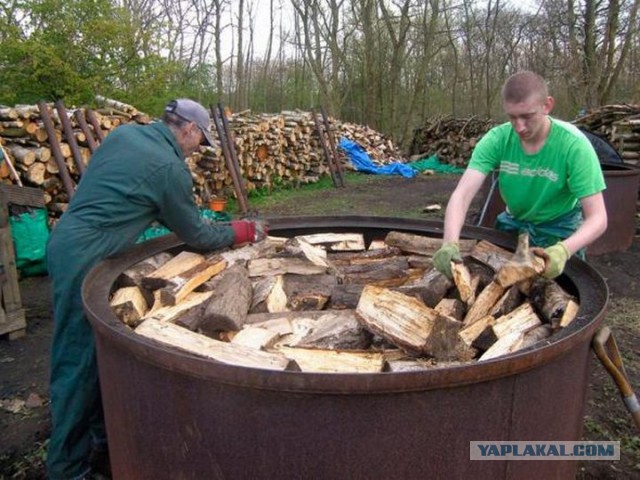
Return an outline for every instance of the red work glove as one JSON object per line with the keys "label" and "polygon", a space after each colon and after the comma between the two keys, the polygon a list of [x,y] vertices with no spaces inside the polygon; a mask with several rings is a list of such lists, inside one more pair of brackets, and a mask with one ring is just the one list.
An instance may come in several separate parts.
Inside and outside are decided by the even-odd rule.
{"label": "red work glove", "polygon": [[246,243],[253,243],[265,239],[268,234],[268,225],[266,222],[262,221],[237,220],[230,223],[234,231],[234,245],[240,245]]}

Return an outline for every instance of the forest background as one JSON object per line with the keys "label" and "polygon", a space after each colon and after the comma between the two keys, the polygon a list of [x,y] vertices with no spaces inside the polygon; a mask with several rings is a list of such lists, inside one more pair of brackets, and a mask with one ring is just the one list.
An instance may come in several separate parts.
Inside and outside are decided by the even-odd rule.
{"label": "forest background", "polygon": [[322,104],[332,115],[346,121],[366,124],[390,136],[401,146],[408,146],[413,130],[427,119],[447,114],[456,117],[477,116],[503,120],[499,95],[501,84],[508,75],[520,69],[532,69],[545,77],[556,100],[555,116],[569,120],[588,109],[609,103],[637,103],[640,96],[640,38],[638,15],[640,0],[529,0],[515,3],[502,0],[0,0],[0,104],[11,105],[63,98],[67,105],[90,105],[97,94],[131,104],[152,115],[160,115],[163,105],[172,98],[186,96],[206,104],[221,101],[236,111],[277,112],[299,108],[307,111]]}

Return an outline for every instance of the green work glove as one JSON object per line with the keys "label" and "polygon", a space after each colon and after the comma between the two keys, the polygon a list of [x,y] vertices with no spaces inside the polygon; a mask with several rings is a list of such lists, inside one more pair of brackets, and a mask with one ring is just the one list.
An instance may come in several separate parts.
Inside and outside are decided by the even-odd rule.
{"label": "green work glove", "polygon": [[559,242],[554,245],[545,249],[544,248],[545,270],[542,275],[546,278],[551,279],[555,278],[563,272],[566,263],[570,256],[570,254],[563,242]]}
{"label": "green work glove", "polygon": [[433,263],[436,269],[450,279],[452,278],[451,265],[451,261],[462,262],[462,258],[460,255],[459,247],[457,242],[445,242],[439,250],[433,255]]}

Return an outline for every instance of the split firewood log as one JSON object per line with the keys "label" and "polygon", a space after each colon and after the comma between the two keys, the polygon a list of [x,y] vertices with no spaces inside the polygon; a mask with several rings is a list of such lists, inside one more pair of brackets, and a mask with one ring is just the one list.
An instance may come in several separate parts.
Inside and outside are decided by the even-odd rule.
{"label": "split firewood log", "polygon": [[433,308],[438,312],[443,315],[453,318],[462,322],[466,308],[462,301],[458,299],[452,298],[444,298]]}
{"label": "split firewood log", "polygon": [[329,301],[326,308],[337,310],[344,309],[355,309],[359,301],[364,285],[360,284],[338,284],[332,288]]}
{"label": "split firewood log", "polygon": [[283,346],[278,349],[279,352],[296,363],[303,372],[329,373],[377,373],[383,371],[384,363],[384,355],[380,352],[367,351],[361,352],[311,349],[287,347]]}
{"label": "split firewood log", "polygon": [[467,267],[461,262],[451,262],[451,270],[454,283],[458,290],[461,299],[466,305],[471,306],[474,304],[476,297],[475,290],[475,286],[470,273]]}
{"label": "split firewood log", "polygon": [[484,288],[473,304],[469,309],[464,319],[465,326],[471,325],[476,321],[484,317],[491,312],[493,308],[503,295],[505,288],[496,281],[493,281]]}
{"label": "split firewood log", "polygon": [[406,283],[402,286],[395,288],[398,292],[421,299],[427,307],[434,308],[444,298],[448,290],[453,286],[453,282],[444,275],[435,269],[433,269],[421,275],[421,277]]}
{"label": "split firewood log", "polygon": [[338,274],[343,284],[358,284],[362,285],[371,284],[394,286],[402,285],[410,279],[410,272],[407,257],[400,257],[384,258],[370,263],[342,266],[338,268]]}
{"label": "split firewood log", "polygon": [[259,350],[267,350],[275,345],[275,342],[283,335],[276,331],[256,326],[250,326],[242,329],[233,336],[231,343],[235,345],[241,345]]}
{"label": "split firewood log", "polygon": [[[470,324],[464,326],[459,333],[460,336],[466,344],[485,351],[497,340],[497,338],[491,327],[495,324],[495,319],[492,315],[487,315]],[[482,336],[483,338],[479,341]]]}
{"label": "split firewood log", "polygon": [[523,300],[523,296],[517,285],[510,286],[490,310],[489,314],[497,318],[513,310],[521,304]]}
{"label": "split firewood log", "polygon": [[310,333],[291,345],[294,347],[328,349],[333,350],[365,350],[369,348],[371,344],[371,333],[366,330],[358,321],[353,310],[343,310],[334,312],[328,312],[318,318],[313,328]]}
{"label": "split firewood log", "polygon": [[260,369],[279,370],[296,369],[295,364],[281,353],[275,352],[264,352],[252,348],[220,341],[196,333],[172,323],[161,322],[152,318],[141,323],[136,329],[136,333],[164,344],[169,345],[196,355],[213,359],[222,363]]}
{"label": "split firewood log", "polygon": [[293,257],[294,258],[257,258],[248,262],[249,274],[250,277],[256,277],[270,275],[279,275],[287,273],[293,273],[303,275],[323,274],[327,272],[327,267],[316,265],[307,260],[304,260]]}
{"label": "split firewood log", "polygon": [[511,312],[501,317],[497,318],[492,328],[494,332],[499,339],[515,331],[516,332],[524,333],[542,324],[540,319],[530,303],[526,302]]}
{"label": "split firewood log", "polygon": [[191,292],[183,299],[178,303],[174,305],[162,305],[157,302],[157,308],[152,308],[142,319],[142,321],[153,319],[162,322],[173,322],[178,324],[191,330],[195,330],[194,321],[200,318],[206,302],[211,295],[211,292]]}
{"label": "split firewood log", "polygon": [[532,329],[525,333],[522,346],[523,349],[536,344],[550,337],[553,332],[551,326],[546,324],[544,324]]}
{"label": "split firewood log", "polygon": [[209,258],[205,258],[199,263],[188,269],[169,277],[165,275],[166,285],[155,291],[154,298],[156,302],[154,304],[154,309],[160,306],[171,306],[178,303],[198,287],[215,275],[223,271],[227,265],[225,260],[220,255],[215,255]]}
{"label": "split firewood log", "polygon": [[199,265],[206,259],[203,255],[196,253],[187,251],[183,251],[165,263],[159,268],[144,276],[141,281],[143,287],[151,290],[155,290],[166,286],[172,278],[180,275],[194,267]]}
{"label": "split firewood log", "polygon": [[214,337],[217,332],[228,330],[239,331],[244,324],[252,302],[252,288],[247,269],[240,264],[236,264],[221,273],[205,287],[213,294],[207,301],[205,308],[196,326],[197,330]]}
{"label": "split firewood log", "polygon": [[110,305],[117,317],[125,324],[134,327],[147,312],[149,307],[139,287],[135,286],[120,288],[115,292],[110,302]]}
{"label": "split firewood log", "polygon": [[492,359],[512,353],[523,348],[525,332],[514,331],[506,335],[499,339],[480,356],[478,360],[480,361],[484,361]]}
{"label": "split firewood log", "polygon": [[539,275],[545,271],[545,263],[543,259],[533,254],[529,248],[529,235],[525,232],[519,235],[516,251],[511,259],[503,265],[497,273],[497,280],[500,285],[506,288],[519,282]]}
{"label": "split firewood log", "polygon": [[290,274],[285,274],[283,277],[283,290],[286,297],[286,306],[287,310],[295,311],[312,310],[322,310],[327,303],[331,295],[332,289],[338,284],[335,275],[329,274],[304,275]]}
{"label": "split firewood log", "polygon": [[[395,231],[390,231],[385,238],[385,243],[392,247],[396,247],[404,252],[408,253],[428,256],[432,257],[435,252],[442,246],[442,238],[431,238],[426,236],[414,234]],[[459,244],[461,255],[468,254],[477,241],[471,240],[460,239]]]}
{"label": "split firewood log", "polygon": [[469,254],[473,258],[492,268],[497,273],[502,267],[506,263],[510,260],[513,255],[513,253],[492,243],[482,239],[481,241],[474,245]]}
{"label": "split firewood log", "polygon": [[536,310],[540,312],[543,318],[555,329],[559,328],[568,306],[570,309],[570,315],[565,319],[565,323],[570,323],[569,316],[575,316],[577,311],[575,299],[559,286],[557,282],[542,278],[537,278],[531,285],[529,297]]}
{"label": "split firewood log", "polygon": [[372,332],[383,337],[395,345],[407,351],[418,354],[425,354],[440,359],[448,359],[455,356],[459,341],[458,332],[462,324],[440,314],[414,298],[391,290],[373,286],[366,286],[363,291],[356,312],[357,318]]}
{"label": "split firewood log", "polygon": [[312,245],[323,247],[327,252],[357,252],[365,250],[365,244],[363,235],[359,233],[320,233],[316,234],[312,234],[299,236],[300,239]]}
{"label": "split firewood log", "polygon": [[400,249],[395,247],[390,247],[385,245],[381,247],[360,252],[330,252],[327,257],[331,263],[337,267],[345,265],[356,265],[369,263],[379,261],[377,260],[397,257],[401,255],[402,253]]}
{"label": "split firewood log", "polygon": [[149,275],[171,259],[173,255],[167,252],[162,252],[147,258],[127,269],[119,276],[116,282],[117,288],[132,286],[142,287],[142,278]]}
{"label": "split firewood log", "polygon": [[330,263],[327,259],[327,251],[319,246],[313,245],[300,237],[295,237],[284,243],[283,251],[293,256],[305,259],[315,265],[329,269]]}

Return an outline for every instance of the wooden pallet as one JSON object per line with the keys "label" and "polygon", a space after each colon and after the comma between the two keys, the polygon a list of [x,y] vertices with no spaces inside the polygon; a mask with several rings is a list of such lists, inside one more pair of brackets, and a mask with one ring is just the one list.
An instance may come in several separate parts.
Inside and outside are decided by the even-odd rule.
{"label": "wooden pallet", "polygon": [[18,272],[16,266],[14,247],[9,222],[9,206],[13,204],[38,208],[45,208],[45,204],[42,191],[38,188],[24,187],[4,184],[0,184],[0,313],[0,335],[8,335],[9,339],[14,339],[26,335],[26,323],[25,312],[21,302]]}

